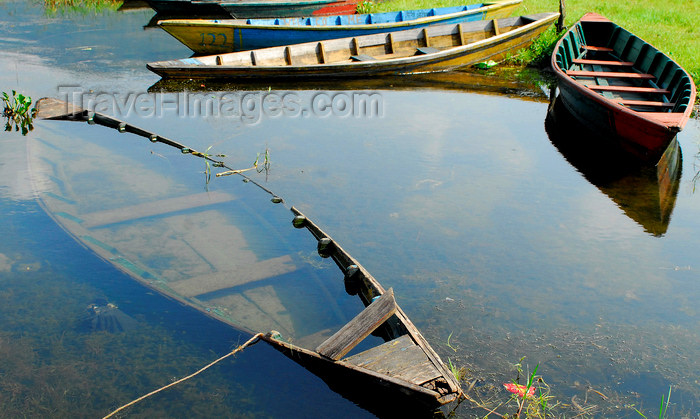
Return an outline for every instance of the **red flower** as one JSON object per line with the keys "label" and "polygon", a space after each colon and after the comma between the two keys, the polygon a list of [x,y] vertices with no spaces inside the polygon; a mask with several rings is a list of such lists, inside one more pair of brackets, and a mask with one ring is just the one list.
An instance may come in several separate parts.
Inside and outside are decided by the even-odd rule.
{"label": "red flower", "polygon": [[512,383],[505,383],[504,386],[508,391],[521,397],[525,397],[525,393],[526,389],[527,389],[527,396],[531,397],[534,396],[535,390],[534,386],[531,386],[528,390],[526,386],[518,384]]}

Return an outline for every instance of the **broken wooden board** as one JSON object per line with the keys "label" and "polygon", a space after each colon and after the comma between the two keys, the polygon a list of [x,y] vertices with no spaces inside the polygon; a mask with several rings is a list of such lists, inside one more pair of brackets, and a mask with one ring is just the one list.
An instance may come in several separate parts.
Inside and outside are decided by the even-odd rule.
{"label": "broken wooden board", "polygon": [[316,352],[329,358],[337,360],[346,354],[367,336],[375,330],[391,316],[396,312],[397,308],[393,293],[393,289],[390,288],[386,293],[382,295],[336,333],[316,348]]}

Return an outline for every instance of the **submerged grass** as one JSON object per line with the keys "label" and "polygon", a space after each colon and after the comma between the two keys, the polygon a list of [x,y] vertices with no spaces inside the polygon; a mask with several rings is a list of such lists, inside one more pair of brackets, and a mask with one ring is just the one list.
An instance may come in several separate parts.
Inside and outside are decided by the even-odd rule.
{"label": "submerged grass", "polygon": [[[598,0],[570,0],[566,2],[565,17],[565,25],[571,26],[586,12],[597,12],[607,17],[653,45],[674,59],[692,75],[696,85],[700,84],[700,17],[700,1],[674,0],[634,0],[605,2]],[[371,8],[365,1],[363,9],[377,12],[464,5],[474,2],[462,0],[388,0],[372,3]],[[540,40],[517,58],[512,59],[513,64],[534,64],[547,65],[547,59],[558,36],[551,28]],[[554,11],[559,11],[559,0],[523,0],[522,4],[512,15],[518,15]]]}

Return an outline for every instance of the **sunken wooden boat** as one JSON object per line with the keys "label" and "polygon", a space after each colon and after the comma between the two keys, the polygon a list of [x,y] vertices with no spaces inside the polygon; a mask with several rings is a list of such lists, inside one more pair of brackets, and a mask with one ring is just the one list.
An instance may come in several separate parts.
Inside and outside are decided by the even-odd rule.
{"label": "sunken wooden boat", "polygon": [[[385,290],[380,283],[335,241],[297,209],[292,207],[295,216],[293,222],[295,227],[308,229],[318,241],[318,251],[321,256],[332,258],[343,273],[347,292],[360,298],[366,307],[354,318],[314,349],[308,349],[284,340],[283,336],[277,332],[268,333],[263,339],[287,356],[325,380],[331,388],[337,388],[341,393],[359,389],[376,394],[380,400],[384,397],[390,397],[394,400],[400,399],[402,404],[431,410],[455,400],[463,395],[460,385],[448,368],[406,315],[396,303],[392,289]],[[386,342],[350,356],[345,356],[371,333],[379,336]]]}
{"label": "sunken wooden boat", "polygon": [[528,46],[558,18],[559,13],[544,13],[517,17],[448,25],[430,26],[418,29],[330,40],[216,55],[150,63],[146,67],[163,77],[174,78],[264,79],[305,78],[355,78],[373,76],[388,76],[429,72],[445,71],[489,60],[499,61]]}
{"label": "sunken wooden boat", "polygon": [[176,19],[159,21],[158,25],[197,54],[203,55],[225,53],[236,51],[310,42],[419,28],[437,24],[451,24],[472,21],[508,17],[523,0],[498,0],[462,6],[424,9],[371,14],[360,14],[296,18],[248,19],[227,19],[217,20],[195,19]]}
{"label": "sunken wooden boat", "polygon": [[[155,145],[167,146],[148,152],[152,145],[128,147],[108,139],[62,134],[59,125],[47,130],[38,127],[27,144],[31,176],[42,207],[75,240],[140,283],[239,330],[250,332],[274,330],[263,339],[323,379],[334,390],[373,412],[388,406],[390,410],[430,411],[463,395],[456,378],[397,304],[391,290],[386,290],[327,234],[293,206],[291,218],[281,199],[246,175],[237,172],[246,182],[224,183],[227,188],[190,191],[178,174],[183,172],[183,161],[166,176],[163,168],[174,168],[167,160],[189,156],[206,160],[211,166],[229,169],[225,162],[164,137],[101,113],[88,111],[54,99],[42,99],[37,103],[39,119],[84,121],[143,137]],[[135,152],[155,156],[148,166],[130,156]],[[319,256],[312,261],[304,246],[314,246]],[[346,357],[359,343],[365,350]],[[253,201],[262,204],[253,210],[245,210]],[[308,229],[312,234],[304,234],[290,225]],[[252,245],[262,240],[268,248]],[[329,269],[334,263],[342,269]]]}
{"label": "sunken wooden boat", "polygon": [[566,160],[589,182],[613,201],[624,214],[643,228],[645,232],[657,237],[665,235],[668,229],[677,198],[682,170],[682,153],[677,139],[673,139],[658,160],[648,161],[641,160],[635,155],[630,154],[624,147],[584,125],[571,114],[558,97],[553,99],[545,121],[545,128],[551,142]]}
{"label": "sunken wooden boat", "polygon": [[265,18],[299,16],[315,16],[349,14],[354,14],[357,6],[357,0],[146,0],[151,8],[162,16],[185,17],[221,17],[244,18]]}
{"label": "sunken wooden boat", "polygon": [[584,123],[593,126],[600,132],[617,137],[640,153],[656,157],[660,156],[675,136],[685,125],[691,113],[696,95],[696,88],[691,77],[681,66],[650,44],[604,17],[594,13],[587,13],[557,42],[551,61],[552,67],[558,78],[561,97],[568,110]]}

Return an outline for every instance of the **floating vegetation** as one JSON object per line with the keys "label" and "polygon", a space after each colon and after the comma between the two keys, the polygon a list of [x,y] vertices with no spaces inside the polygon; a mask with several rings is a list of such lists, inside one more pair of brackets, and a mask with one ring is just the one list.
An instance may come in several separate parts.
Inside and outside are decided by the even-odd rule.
{"label": "floating vegetation", "polygon": [[268,172],[270,167],[269,151],[270,150],[266,148],[264,153],[258,153],[256,158],[251,167],[240,169],[230,170],[216,174],[216,177],[227,176],[235,174],[240,174],[245,172],[250,171],[255,169],[258,173],[262,173],[263,171]]}
{"label": "floating vegetation", "polygon": [[33,130],[33,119],[36,115],[36,108],[32,106],[32,98],[19,94],[13,89],[11,96],[4,92],[2,94],[2,101],[4,105],[3,116],[7,119],[5,127],[5,131],[21,131],[22,135],[26,135],[29,131]]}

